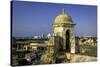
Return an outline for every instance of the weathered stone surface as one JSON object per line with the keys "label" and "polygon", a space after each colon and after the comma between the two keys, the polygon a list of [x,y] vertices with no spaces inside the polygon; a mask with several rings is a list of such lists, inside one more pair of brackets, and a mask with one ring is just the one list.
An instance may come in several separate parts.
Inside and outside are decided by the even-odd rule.
{"label": "weathered stone surface", "polygon": [[74,56],[73,54],[70,61],[71,63],[76,62],[86,62],[97,61],[97,58],[95,57],[83,55],[74,54]]}
{"label": "weathered stone surface", "polygon": [[55,58],[54,47],[47,47],[46,51],[44,53],[41,58],[41,60],[43,64],[48,64],[55,63]]}

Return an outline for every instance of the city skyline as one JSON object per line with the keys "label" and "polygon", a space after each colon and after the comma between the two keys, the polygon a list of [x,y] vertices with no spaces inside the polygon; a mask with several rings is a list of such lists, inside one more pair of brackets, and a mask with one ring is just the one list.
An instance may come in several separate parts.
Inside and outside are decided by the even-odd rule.
{"label": "city skyline", "polygon": [[65,4],[49,3],[36,2],[32,2],[18,1],[13,1],[12,12],[13,12],[12,15],[12,35],[18,37],[24,37],[28,36],[30,37],[34,35],[47,34],[53,32],[53,26],[52,24],[54,23],[55,17],[59,15],[60,13],[61,15],[62,9],[63,7],[65,10],[66,15],[67,13],[71,16],[73,21],[76,25],[74,30],[75,34],[75,36],[97,36],[97,8],[96,6],[88,5],[81,5]]}

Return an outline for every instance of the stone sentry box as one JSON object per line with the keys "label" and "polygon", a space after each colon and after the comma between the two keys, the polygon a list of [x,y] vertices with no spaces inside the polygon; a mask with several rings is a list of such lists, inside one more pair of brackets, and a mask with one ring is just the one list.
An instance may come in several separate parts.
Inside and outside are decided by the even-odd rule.
{"label": "stone sentry box", "polygon": [[[56,37],[57,36],[59,38],[58,41],[54,41],[60,43],[57,45],[60,45],[59,50],[60,48],[60,47],[62,48],[60,49],[70,53],[75,53],[76,52],[75,49],[75,38],[74,34],[73,29],[75,25],[72,20],[71,16],[69,16],[69,15],[65,13],[64,9],[63,9],[61,14],[56,17],[53,25],[54,29],[54,33]],[[56,49],[57,49],[57,48],[56,47]]]}
{"label": "stone sentry box", "polygon": [[[53,29],[54,33],[53,31],[53,36],[49,38],[48,45],[46,48],[45,52],[44,53],[41,58],[42,64],[46,64],[59,63],[58,60],[61,59],[60,62],[66,62],[66,59],[68,63],[68,57],[70,61],[70,59],[71,59],[69,55],[70,53],[73,54],[76,52],[75,47],[75,38],[74,34],[73,29],[75,25],[73,22],[71,17],[67,14],[65,14],[64,9],[63,9],[61,14],[56,17],[53,25]],[[65,56],[63,58],[59,58],[62,56]],[[65,57],[68,56],[67,58]]]}

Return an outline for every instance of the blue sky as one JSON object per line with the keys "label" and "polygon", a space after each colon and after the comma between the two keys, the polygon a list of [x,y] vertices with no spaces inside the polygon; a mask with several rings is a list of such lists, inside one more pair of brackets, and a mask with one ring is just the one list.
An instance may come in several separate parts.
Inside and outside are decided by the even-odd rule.
{"label": "blue sky", "polygon": [[55,17],[59,15],[59,13],[60,15],[63,7],[65,9],[65,13],[67,13],[72,17],[73,21],[76,25],[74,29],[75,36],[96,36],[97,34],[97,8],[96,6],[86,5],[81,5],[65,4],[59,4],[49,3],[33,2],[17,1],[13,1],[13,5],[12,8],[13,8],[12,12],[13,10],[12,21],[13,19],[12,24],[13,22],[12,26],[13,30],[12,31],[12,35],[18,37],[30,37],[36,35],[47,34],[53,32],[53,27],[52,25],[54,22]]}

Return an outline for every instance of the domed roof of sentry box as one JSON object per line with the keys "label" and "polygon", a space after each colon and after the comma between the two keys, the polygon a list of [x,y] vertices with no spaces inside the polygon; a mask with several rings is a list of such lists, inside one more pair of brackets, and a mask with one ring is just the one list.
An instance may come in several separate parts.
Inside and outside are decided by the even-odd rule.
{"label": "domed roof of sentry box", "polygon": [[62,13],[55,18],[54,24],[59,23],[72,23],[72,19],[71,16],[70,16],[66,13],[65,13],[64,9],[62,9]]}

